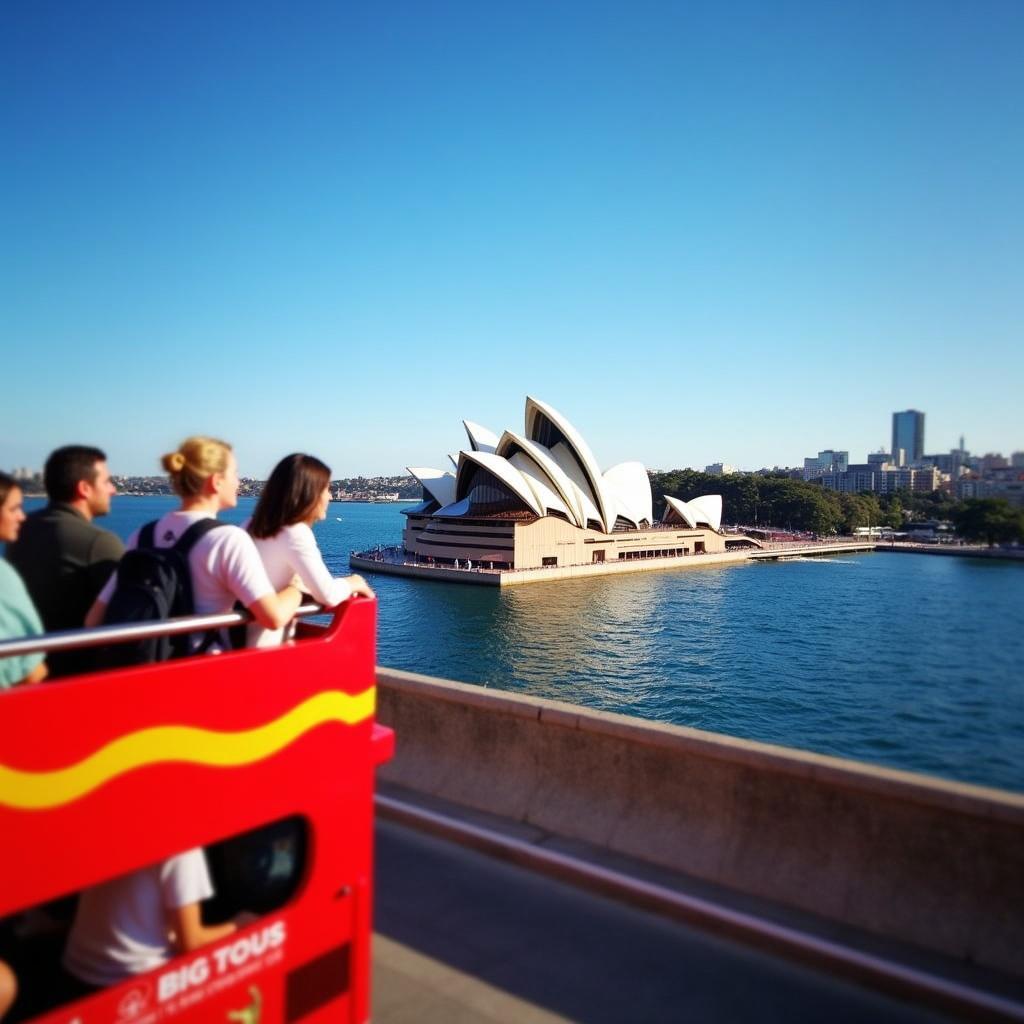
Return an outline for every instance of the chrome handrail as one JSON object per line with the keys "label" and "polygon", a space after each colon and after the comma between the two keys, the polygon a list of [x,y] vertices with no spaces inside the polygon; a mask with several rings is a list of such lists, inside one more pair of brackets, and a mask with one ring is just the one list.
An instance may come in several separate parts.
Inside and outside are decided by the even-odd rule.
{"label": "chrome handrail", "polygon": [[[244,624],[254,621],[252,614],[246,611],[214,614],[182,616],[162,621],[135,625],[114,625],[68,630],[12,640],[0,640],[0,658],[31,653],[46,653],[132,641],[161,636],[170,636]],[[303,617],[322,613],[326,609],[314,602],[303,603],[296,611],[295,617]]]}

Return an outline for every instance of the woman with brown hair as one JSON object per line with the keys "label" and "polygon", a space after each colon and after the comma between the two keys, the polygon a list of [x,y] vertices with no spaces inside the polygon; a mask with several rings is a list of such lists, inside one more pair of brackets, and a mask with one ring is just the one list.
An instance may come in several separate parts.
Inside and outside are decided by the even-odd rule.
{"label": "woman with brown hair", "polygon": [[[211,530],[207,521],[216,519],[217,512],[236,507],[239,484],[237,462],[230,444],[213,438],[194,435],[182,443],[176,451],[164,455],[161,461],[182,504],[145,528],[156,548],[172,547],[189,531],[199,535],[187,552],[195,613],[212,614],[230,611],[238,600],[261,626],[275,631],[290,622],[301,600],[301,592],[287,581],[282,585],[272,587],[251,537],[240,527],[224,523]],[[117,583],[117,574],[113,574],[87,615],[86,626],[100,625]],[[139,545],[140,529],[129,538],[127,546],[130,551]]]}
{"label": "woman with brown hair", "polygon": [[[296,453],[283,458],[273,470],[265,486],[248,527],[272,584],[279,587],[293,579],[318,602],[328,608],[336,606],[355,594],[373,597],[373,592],[361,576],[354,575],[344,578],[333,578],[324,562],[312,530],[314,522],[325,519],[329,500],[330,468],[313,456]],[[274,646],[286,639],[284,630],[249,626],[248,646]]]}

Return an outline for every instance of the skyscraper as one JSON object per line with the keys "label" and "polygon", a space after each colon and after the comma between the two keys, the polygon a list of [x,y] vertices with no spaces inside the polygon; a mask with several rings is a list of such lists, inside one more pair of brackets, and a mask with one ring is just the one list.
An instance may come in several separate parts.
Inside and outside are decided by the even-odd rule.
{"label": "skyscraper", "polygon": [[895,465],[900,466],[920,461],[924,452],[924,427],[925,413],[914,410],[907,410],[900,412],[894,412],[892,418],[892,460]]}

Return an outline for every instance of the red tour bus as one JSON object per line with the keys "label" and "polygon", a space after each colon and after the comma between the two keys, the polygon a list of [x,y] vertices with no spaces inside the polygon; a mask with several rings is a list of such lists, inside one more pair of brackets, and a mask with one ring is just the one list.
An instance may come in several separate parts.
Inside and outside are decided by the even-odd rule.
{"label": "red tour bus", "polygon": [[[375,723],[375,600],[355,598],[337,610],[327,628],[302,622],[295,642],[281,647],[202,656],[16,688],[0,695],[0,844],[0,957],[16,975],[20,995],[2,1024],[31,1019],[42,1024],[156,1024],[160,1022],[363,1022],[369,1019],[373,783],[375,766],[392,756],[393,735]],[[202,907],[204,924],[225,921],[246,910],[257,917],[233,934],[109,987],[69,999],[60,960],[79,892],[199,847],[205,851],[216,896]],[[153,631],[182,632],[242,621],[235,613],[140,626],[112,627],[35,638],[35,649],[97,644]],[[28,642],[0,642],[0,656],[26,649]]]}

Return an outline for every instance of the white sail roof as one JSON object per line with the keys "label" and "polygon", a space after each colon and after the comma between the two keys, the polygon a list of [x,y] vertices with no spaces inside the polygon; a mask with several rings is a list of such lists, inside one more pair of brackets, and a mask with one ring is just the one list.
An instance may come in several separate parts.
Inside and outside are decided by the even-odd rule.
{"label": "white sail roof", "polygon": [[558,493],[569,512],[570,521],[581,527],[585,526],[586,520],[578,494],[578,489],[557,463],[548,449],[541,445],[511,431],[505,431],[499,441],[496,454],[508,458],[511,451],[520,450],[529,456],[543,473],[550,487]]}
{"label": "white sail roof", "polygon": [[604,473],[605,487],[616,503],[617,513],[639,527],[640,523],[645,521],[649,524],[653,522],[653,501],[649,478],[643,463],[632,461],[618,464]]}
{"label": "white sail roof", "polygon": [[429,495],[442,506],[450,504],[455,498],[456,477],[452,473],[436,469],[407,467],[408,472],[415,477]]}
{"label": "white sail roof", "polygon": [[528,508],[539,516],[545,515],[545,511],[538,500],[529,483],[522,473],[507,460],[492,453],[464,451],[460,453],[457,483],[455,496],[461,499],[467,496],[465,480],[468,475],[467,468],[470,464],[474,464],[486,470],[507,486]]}
{"label": "white sail roof", "polygon": [[[653,520],[650,480],[643,464],[633,461],[619,463],[602,474],[588,445],[571,424],[551,406],[527,396],[524,434],[506,431],[498,438],[493,432],[469,420],[463,421],[472,449],[450,457],[456,473],[432,469],[409,468],[430,498],[441,506],[440,515],[455,517],[468,514],[469,466],[480,467],[493,476],[537,516],[559,515],[580,528],[594,527],[608,534],[622,521],[637,528]],[[721,525],[722,496],[705,494],[688,502],[666,496],[666,520],[676,516],[693,528],[704,525],[718,531]]]}
{"label": "white sail roof", "polygon": [[720,530],[723,507],[723,499],[721,495],[704,495],[692,500],[689,504],[695,511],[695,518],[698,523],[705,523],[716,531]]}
{"label": "white sail roof", "polygon": [[570,522],[574,521],[574,516],[560,496],[550,485],[550,481],[532,458],[523,452],[517,452],[508,459],[509,464],[517,468],[527,481],[538,501],[544,509],[546,514],[553,512],[562,513]]}
{"label": "white sail roof", "polygon": [[[558,443],[549,446],[560,465],[568,472],[566,461],[558,455],[558,448],[565,448],[579,467],[584,483],[577,481],[583,491],[589,490],[599,511],[597,520],[602,523],[605,532],[609,532],[616,519],[612,509],[613,501],[605,492],[603,479],[598,465],[589,447],[570,422],[554,409],[540,401],[528,396],[526,400],[525,429],[526,436],[539,443],[544,444],[545,423],[550,424],[561,437]],[[570,472],[570,478],[577,479]]]}
{"label": "white sail roof", "polygon": [[671,513],[675,512],[677,516],[683,520],[691,528],[695,527],[692,511],[688,507],[686,502],[665,494],[666,507],[663,521],[666,522],[671,519]]}
{"label": "white sail roof", "polygon": [[722,495],[707,495],[696,498],[688,502],[666,495],[666,520],[671,508],[692,528],[696,528],[700,524],[705,524],[715,531],[720,529],[722,514]]}
{"label": "white sail roof", "polygon": [[463,420],[463,424],[467,434],[472,450],[492,453],[496,450],[498,443],[498,437],[491,431],[471,421]]}
{"label": "white sail roof", "polygon": [[604,531],[608,533],[608,526],[595,502],[593,490],[582,467],[569,446],[560,441],[550,451],[552,457],[563,472],[570,480],[576,501],[581,511],[581,525],[586,526],[589,520],[597,521]]}

